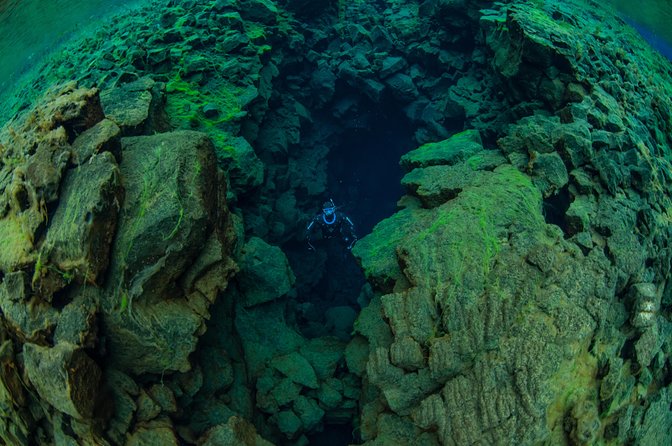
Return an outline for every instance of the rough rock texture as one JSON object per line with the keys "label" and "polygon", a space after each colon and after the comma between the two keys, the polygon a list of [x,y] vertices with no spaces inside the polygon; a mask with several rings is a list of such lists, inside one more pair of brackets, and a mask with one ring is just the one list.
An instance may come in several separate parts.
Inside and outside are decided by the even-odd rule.
{"label": "rough rock texture", "polygon": [[[643,71],[656,69],[661,60],[637,56],[629,44],[603,46],[603,53],[596,52],[603,34],[584,35],[593,23],[589,13],[557,6],[544,10],[515,4],[502,9],[485,11],[481,21],[494,56],[495,70],[489,82],[505,80],[513,112],[517,103],[534,111],[501,131],[497,147],[507,159],[487,168],[475,160],[486,152],[470,152],[456,161],[450,150],[439,160],[430,144],[408,154],[401,161],[410,171],[402,180],[410,195],[403,210],[383,221],[354,248],[368,276],[383,294],[375,313],[363,312],[355,326],[367,344],[357,337],[347,349],[351,367],[379,389],[362,402],[362,438],[369,444],[404,442],[430,433],[441,444],[588,444],[608,440],[623,442],[669,441],[669,422],[657,407],[667,396],[665,381],[667,350],[658,330],[668,331],[670,323],[658,303],[667,288],[669,254],[664,213],[670,200],[659,188],[668,182],[669,133],[642,128],[668,129],[665,115],[632,117],[629,112],[645,101],[670,103],[654,85],[648,99],[629,88],[618,87],[620,76],[632,76],[633,69],[621,69],[626,60]],[[390,326],[392,337],[383,336],[370,324]],[[364,352],[369,352],[365,371],[356,358]],[[670,85],[665,69],[659,82]],[[611,79],[600,78],[599,72],[613,73]],[[541,103],[530,108],[524,102],[537,100]]]}
{"label": "rough rock texture", "polygon": [[242,257],[240,263],[241,270],[236,280],[241,287],[244,298],[242,304],[249,307],[273,300],[284,295],[291,290],[294,280],[294,276],[284,254],[280,248],[271,246],[266,243],[260,238],[252,237],[243,248]]}
{"label": "rough rock texture", "polygon": [[79,419],[92,418],[99,394],[102,378],[102,372],[96,363],[81,349],[72,344],[62,342],[51,348],[30,344],[24,344],[24,365],[28,377],[40,396],[60,411]]}
{"label": "rough rock texture", "polygon": [[104,325],[109,332],[110,354],[118,367],[139,373],[189,369],[188,356],[194,348],[204,315],[191,308],[188,294],[176,287],[175,281],[198,257],[217,219],[216,203],[217,191],[214,155],[211,144],[205,135],[192,132],[177,132],[124,139],[122,145],[122,162],[119,168],[125,181],[126,197],[120,212],[120,220],[112,254],[113,258],[109,279],[109,292],[103,301]]}
{"label": "rough rock texture", "polygon": [[[217,168],[213,146],[207,136],[197,132],[177,132],[130,138],[119,144],[119,129],[104,117],[96,90],[84,90],[72,85],[51,91],[36,107],[6,126],[0,137],[12,150],[4,153],[3,166],[11,181],[3,183],[2,201],[5,205],[0,225],[5,231],[0,289],[4,369],[2,381],[7,398],[0,438],[11,444],[44,443],[47,433],[37,420],[68,415],[54,434],[64,442],[75,441],[72,434],[88,444],[120,444],[128,432],[128,444],[178,444],[174,425],[166,415],[176,411],[174,396],[139,387],[123,370],[146,376],[191,368],[188,356],[195,350],[198,338],[204,331],[210,307],[237,268],[230,256],[235,236],[231,229],[225,199],[225,177]],[[94,432],[89,425],[109,422],[109,430]],[[20,382],[10,370],[20,370],[24,377]],[[136,403],[137,395],[147,395]],[[137,422],[131,423],[137,410]]]}
{"label": "rough rock texture", "polygon": [[[376,2],[153,0],[148,7],[112,20],[96,34],[62,49],[16,95],[15,118],[0,131],[0,442],[11,444],[306,444],[328,424],[343,424],[367,444],[670,444],[670,246],[670,64],[650,52],[635,33],[594,5],[577,2],[384,1]],[[347,168],[348,147],[367,135],[374,150],[378,131],[393,127],[412,150],[401,157],[406,192],[396,212],[354,247],[370,283],[359,296],[360,312],[340,304],[320,314],[320,337],[305,339],[295,327],[308,312],[296,296],[320,297],[320,282],[342,283],[319,272],[329,264],[325,253],[306,259],[293,243],[330,186],[355,194],[357,186],[334,184],[333,173]],[[33,102],[47,87],[74,79],[99,90],[66,83]],[[377,158],[399,158],[398,147],[388,147]]]}

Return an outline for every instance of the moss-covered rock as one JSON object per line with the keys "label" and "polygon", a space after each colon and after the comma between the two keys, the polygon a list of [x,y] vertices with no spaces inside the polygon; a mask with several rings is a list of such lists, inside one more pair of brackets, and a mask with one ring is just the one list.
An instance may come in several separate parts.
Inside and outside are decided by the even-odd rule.
{"label": "moss-covered rock", "polygon": [[286,257],[280,248],[268,244],[258,237],[252,237],[244,246],[240,262],[241,270],[236,279],[243,290],[243,299],[241,303],[247,307],[253,306],[279,298],[288,292],[292,288],[295,278]]}
{"label": "moss-covered rock", "polygon": [[93,419],[94,411],[100,392],[102,380],[102,372],[97,364],[88,356],[84,350],[68,343],[60,343],[51,348],[32,344],[24,344],[24,363],[28,377],[40,396],[60,411],[79,419]]}
{"label": "moss-covered rock", "polygon": [[[149,137],[135,137],[124,140],[123,159],[120,168],[126,191],[126,197],[120,215],[119,227],[114,244],[108,293],[103,301],[104,324],[109,335],[111,351],[119,367],[129,367],[134,371],[153,370],[159,372],[166,369],[187,370],[190,366],[187,357],[195,349],[196,337],[206,315],[195,311],[186,299],[182,291],[176,291],[174,283],[199,256],[199,251],[205,247],[211,230],[219,226],[213,198],[219,195],[214,154],[211,144],[205,135],[193,132],[177,132]],[[146,347],[148,342],[163,346],[148,352]]]}
{"label": "moss-covered rock", "polygon": [[74,280],[82,283],[97,284],[101,282],[101,276],[107,269],[111,244],[116,228],[119,205],[123,200],[123,190],[119,170],[113,156],[108,151],[91,157],[86,164],[67,172],[62,183],[61,198],[54,214],[44,243],[39,253],[32,282],[33,288],[40,293],[46,292],[48,298],[61,287]]}
{"label": "moss-covered rock", "polygon": [[452,165],[460,161],[462,161],[483,150],[482,142],[479,132],[475,130],[466,130],[443,141],[425,144],[418,148],[409,152],[401,157],[400,164],[408,170],[419,167],[424,167],[436,165]]}

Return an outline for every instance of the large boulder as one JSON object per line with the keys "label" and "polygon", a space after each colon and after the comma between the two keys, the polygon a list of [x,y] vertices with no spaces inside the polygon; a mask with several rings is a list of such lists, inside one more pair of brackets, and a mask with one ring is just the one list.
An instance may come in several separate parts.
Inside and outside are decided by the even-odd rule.
{"label": "large boulder", "polygon": [[[541,212],[541,194],[528,177],[506,163],[490,171],[463,170],[469,178],[455,195],[429,204],[427,209],[405,209],[380,224],[353,249],[370,279],[395,292],[382,296],[382,316],[376,321],[389,324],[394,338],[383,343],[369,330],[370,353],[364,376],[382,392],[396,422],[406,425],[410,432],[436,428],[441,443],[508,442],[534,442],[561,433],[545,427],[549,407],[567,407],[590,398],[591,379],[585,376],[596,369],[596,360],[587,353],[595,323],[582,304],[591,294],[587,288],[563,291],[569,278],[539,285],[542,274],[568,274],[579,266],[573,265],[575,252],[563,245],[557,231],[544,222]],[[374,435],[377,441],[393,441],[396,430],[381,427],[389,414],[365,411],[362,422],[378,419],[378,432],[363,427],[364,439]],[[586,370],[570,384],[567,377],[574,366]],[[476,402],[483,393],[491,396],[483,410]],[[584,268],[584,275],[597,278],[603,271]],[[568,399],[567,393],[572,385],[582,389]],[[502,367],[518,371],[512,375],[504,373]],[[537,253],[550,251],[554,255],[542,257]]]}
{"label": "large boulder", "polygon": [[[123,139],[123,160],[119,167],[126,191],[126,196],[120,212],[119,223],[113,249],[107,288],[102,301],[103,323],[110,345],[110,354],[120,369],[141,373],[148,372],[161,373],[167,370],[189,370],[188,356],[195,348],[198,334],[204,329],[203,322],[208,316],[206,301],[194,306],[184,289],[175,283],[193,264],[210,270],[213,262],[227,265],[222,253],[213,256],[209,246],[210,233],[221,230],[225,209],[215,207],[224,193],[223,185],[219,182],[212,144],[206,135],[188,130],[151,136],[135,137]],[[228,265],[220,276],[219,289],[225,288],[229,270],[234,266]],[[222,242],[215,242],[211,249],[222,251]],[[197,278],[202,274],[191,271],[190,276]],[[200,256],[207,256],[211,261],[199,260]]]}
{"label": "large boulder", "polygon": [[241,303],[247,307],[256,305],[276,299],[291,290],[295,278],[284,252],[278,247],[269,245],[258,237],[252,237],[244,246],[240,264],[241,270],[237,277],[237,281],[242,289],[243,298]]}
{"label": "large boulder", "polygon": [[51,348],[28,343],[24,347],[24,363],[28,377],[38,393],[43,399],[60,411],[78,419],[92,419],[100,392],[102,379],[102,371],[93,359],[88,356],[84,350],[72,344],[66,343],[60,343]]}

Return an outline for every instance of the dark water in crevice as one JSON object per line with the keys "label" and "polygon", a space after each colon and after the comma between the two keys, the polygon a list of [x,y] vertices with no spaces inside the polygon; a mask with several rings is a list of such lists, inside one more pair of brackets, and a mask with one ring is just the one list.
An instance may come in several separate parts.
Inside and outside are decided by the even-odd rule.
{"label": "dark water in crevice", "polygon": [[352,424],[326,424],[322,432],[318,432],[307,436],[309,445],[322,446],[345,446],[351,444],[359,444],[360,440],[353,435],[354,430]]}
{"label": "dark water in crevice", "polygon": [[[404,193],[400,183],[403,173],[399,165],[399,157],[416,147],[413,136],[414,128],[402,112],[399,104],[383,102],[377,105],[359,97],[356,109],[345,118],[342,125],[348,129],[342,133],[337,145],[331,148],[327,161],[327,193],[315,204],[318,209],[323,200],[333,199],[339,210],[348,216],[354,224],[357,236],[361,238],[371,232],[376,224],[396,211],[398,200]],[[335,335],[344,340],[350,335],[351,327],[343,329],[360,311],[359,296],[366,282],[363,272],[351,253],[339,239],[314,241],[316,252],[311,252],[304,241],[290,241],[283,246],[297,279],[297,323],[303,334],[308,337]]]}
{"label": "dark water in crevice", "polygon": [[370,233],[376,223],[396,212],[396,203],[404,192],[400,183],[403,173],[399,165],[400,156],[417,147],[413,138],[414,127],[400,111],[401,106],[390,101],[382,103],[374,108],[366,111],[363,126],[344,132],[338,147],[332,149],[328,157],[328,198],[332,198],[344,213],[349,215],[355,224],[359,237]]}
{"label": "dark water in crevice", "polygon": [[[400,105],[384,99],[379,105],[358,96],[356,107],[343,118],[342,125],[347,128],[341,135],[337,144],[331,148],[327,160],[327,191],[316,206],[329,198],[333,199],[339,210],[348,216],[354,224],[359,239],[370,233],[377,223],[393,214],[397,207],[397,202],[404,192],[400,182],[403,174],[399,164],[399,157],[416,147],[413,136],[415,129],[407,117],[403,115]],[[360,311],[358,298],[366,282],[362,270],[340,239],[314,241],[316,252],[308,251],[306,243],[293,241],[283,246],[297,279],[297,323],[303,334],[309,337],[335,335],[343,339],[349,337],[351,330],[348,326]]]}

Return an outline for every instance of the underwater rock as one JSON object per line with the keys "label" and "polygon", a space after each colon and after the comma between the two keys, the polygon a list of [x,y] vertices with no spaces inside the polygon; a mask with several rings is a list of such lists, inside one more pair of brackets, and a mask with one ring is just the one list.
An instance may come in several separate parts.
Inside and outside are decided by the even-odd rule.
{"label": "underwater rock", "polygon": [[309,431],[315,428],[321,421],[324,416],[325,411],[319,407],[318,403],[314,399],[303,396],[299,396],[293,403],[293,411],[301,420],[303,428]]}
{"label": "underwater rock", "polygon": [[[668,238],[670,117],[669,70],[623,24],[580,2],[494,2],[428,1],[418,4],[363,2],[350,3],[188,0],[121,18],[54,62],[17,95],[23,101],[53,78],[76,77],[101,86],[116,85],[125,134],[161,130],[161,82],[173,83],[167,110],[173,125],[208,130],[232,187],[228,204],[220,187],[228,180],[208,167],[202,175],[218,184],[217,192],[192,187],[198,175],[170,176],[197,167],[181,159],[150,155],[162,145],[146,145],[150,169],[132,169],[124,158],[122,180],[140,200],[124,203],[110,267],[97,273],[113,281],[103,289],[72,284],[49,303],[31,293],[31,271],[46,297],[63,284],[56,271],[43,274],[56,284],[40,283],[53,214],[67,168],[116,150],[117,130],[95,105],[96,93],[66,88],[60,103],[25,126],[37,129],[26,138],[0,137],[0,304],[14,343],[70,342],[95,349],[105,363],[140,375],[132,379],[106,372],[116,405],[107,435],[113,444],[136,443],[264,444],[246,416],[264,436],[280,443],[307,444],[306,431],[332,421],[350,422],[359,408],[361,439],[368,444],[457,444],[670,443],[669,341]],[[417,142],[441,145],[453,133],[469,127],[482,137],[481,147],[457,155],[418,150],[408,153],[402,210],[382,222],[354,247],[376,292],[354,324],[355,337],[344,350],[336,339],[303,340],[284,319],[291,308],[279,295],[291,293],[291,272],[284,266],[281,293],[272,290],[260,267],[251,286],[226,287],[236,268],[229,254],[236,249],[227,206],[240,215],[237,236],[269,237],[268,244],[289,242],[327,186],[327,157],[350,132],[366,132],[392,108],[408,119]],[[11,392],[15,400],[0,424],[0,436],[8,445],[47,442],[96,443],[87,424],[56,412],[35,392]],[[318,389],[299,385],[269,365],[276,358],[296,353],[314,370]],[[261,282],[271,299],[245,308],[246,292]],[[197,344],[215,299],[227,300],[208,328],[209,343]],[[156,170],[165,193],[148,207],[137,204],[160,190],[144,173]],[[188,201],[198,194],[208,217],[190,220]],[[206,103],[218,106],[219,117],[202,119]],[[546,219],[563,228],[544,224],[540,198],[548,196]],[[198,100],[182,101],[179,89],[200,95]],[[118,355],[128,345],[138,357]]]}
{"label": "underwater rock", "polygon": [[35,342],[40,342],[49,336],[57,322],[58,314],[57,310],[47,303],[30,295],[27,275],[22,271],[6,274],[0,284],[0,309],[8,329],[14,332],[20,339]]}
{"label": "underwater rock", "polygon": [[154,401],[144,389],[141,389],[136,403],[137,409],[136,417],[139,422],[145,422],[151,420],[155,418],[160,414],[162,409],[160,405]]}
{"label": "underwater rock", "polygon": [[409,171],[415,168],[432,166],[437,165],[453,165],[458,162],[463,161],[475,154],[484,150],[479,132],[474,130],[467,130],[440,142],[425,144],[418,148],[407,153],[401,157],[400,163],[405,169]]}
{"label": "underwater rock", "polygon": [[207,431],[198,441],[198,446],[272,446],[272,443],[265,440],[257,433],[253,425],[242,417],[234,416],[228,419],[227,423],[216,426]]}
{"label": "underwater rock", "polygon": [[633,284],[630,290],[629,297],[633,303],[633,309],[630,320],[633,326],[642,329],[650,326],[656,324],[656,320],[657,314],[660,308],[660,299],[654,283],[639,283]]}
{"label": "underwater rock", "polygon": [[111,243],[115,232],[120,203],[124,200],[119,169],[111,153],[104,152],[90,158],[86,164],[68,171],[63,179],[60,200],[52,219],[45,241],[39,253],[32,282],[33,289],[50,300],[53,293],[73,280],[83,283],[98,284],[102,274],[108,266]]}
{"label": "underwater rock", "polygon": [[645,329],[643,333],[634,344],[637,362],[643,367],[649,367],[653,359],[660,350],[663,341],[660,337],[659,329],[657,325],[653,325]]}
{"label": "underwater rock", "polygon": [[3,160],[0,174],[0,269],[8,272],[27,265],[35,260],[34,247],[38,230],[45,224],[47,217],[47,206],[58,198],[60,183],[70,158],[70,143],[80,133],[93,126],[103,118],[97,89],[78,88],[74,82],[63,86],[55,87],[44,96],[40,102],[27,112],[4,126],[0,135]]}
{"label": "underwater rock", "polygon": [[241,305],[236,309],[235,325],[240,336],[249,376],[258,376],[266,367],[267,362],[275,357],[297,351],[305,341],[294,329],[287,325],[284,314],[285,303],[280,300],[265,303],[265,304],[247,308]]}
{"label": "underwater rock", "polygon": [[75,140],[77,136],[103,119],[104,117],[98,90],[78,87],[76,82],[68,82],[67,84],[54,87],[46,93],[45,98],[31,113],[28,123],[33,124],[42,131],[47,131],[63,127],[67,133],[69,142]]}
{"label": "underwater rock", "polygon": [[163,419],[137,423],[135,430],[129,434],[125,444],[129,446],[152,446],[157,445],[178,446],[179,442],[173,428],[172,422],[168,417]]}
{"label": "underwater rock", "polygon": [[83,164],[93,156],[106,151],[112,153],[118,162],[120,159],[121,148],[120,141],[121,129],[112,121],[108,119],[103,119],[98,123],[85,131],[76,138],[72,145],[72,161],[75,165],[79,165]]}
{"label": "underwater rock", "polygon": [[293,352],[286,355],[276,357],[271,360],[270,365],[277,370],[296,383],[309,388],[316,389],[318,388],[318,381],[315,372],[310,364],[302,355],[297,352]]}
{"label": "underwater rock", "polygon": [[[214,207],[223,192],[218,184],[213,148],[207,136],[196,132],[183,131],[144,137],[123,138],[123,160],[119,168],[126,191],[112,253],[108,285],[102,301],[103,321],[110,345],[110,355],[115,359],[117,367],[141,373],[149,371],[161,373],[168,369],[186,371],[190,366],[187,357],[193,350],[207,314],[202,313],[202,305],[193,306],[174,283],[194,262],[207,268],[208,264],[197,260],[201,250],[206,247],[212,230],[221,228],[222,224]],[[227,273],[221,276],[219,288],[225,289]],[[147,351],[147,342],[152,342],[161,347]]]}
{"label": "underwater rock", "polygon": [[302,427],[302,423],[299,417],[291,410],[283,410],[276,414],[270,418],[277,423],[279,429],[287,438],[291,439],[297,436],[297,434]]}
{"label": "underwater rock", "polygon": [[404,176],[401,183],[407,189],[409,193],[419,198],[424,208],[433,208],[457,197],[462,190],[471,185],[482,181],[482,177],[488,174],[475,173],[472,168],[464,164],[456,166],[435,165],[424,168],[416,168]]}
{"label": "underwater rock", "polygon": [[[419,414],[439,388],[445,404],[445,413],[460,414],[457,419],[433,420],[434,416],[424,415],[423,425],[442,426],[439,433],[442,442],[496,442],[509,437],[514,424],[527,426],[526,433],[532,437],[545,418],[545,407],[552,402],[552,396],[541,389],[560,385],[554,376],[572,363],[574,355],[562,358],[563,345],[570,344],[586,350],[594,323],[585,310],[573,308],[566,295],[559,294],[551,300],[553,310],[547,309],[550,289],[541,292],[529,302],[537,302],[539,314],[530,313],[512,325],[500,319],[483,318],[483,314],[505,315],[519,304],[515,304],[535,282],[535,273],[497,267],[500,258],[503,265],[531,240],[547,240],[549,236],[541,215],[541,195],[530,179],[509,165],[500,165],[491,172],[465,169],[476,181],[468,181],[457,198],[431,209],[405,209],[396,214],[408,213],[411,222],[396,226],[396,251],[381,250],[390,240],[381,237],[380,245],[374,244],[377,237],[391,230],[385,227],[397,223],[394,216],[380,224],[354,248],[355,255],[360,257],[367,275],[382,274],[371,252],[390,253],[405,267],[398,272],[397,286],[400,292],[383,296],[383,307],[394,336],[393,344],[372,349],[365,376],[382,392],[391,408],[400,415]],[[485,388],[494,385],[500,388],[490,410],[493,418],[483,418],[476,414],[478,406],[465,403],[466,394],[487,394]],[[500,348],[500,357],[520,365],[522,373],[508,380],[500,380],[496,365],[480,363]],[[551,316],[559,326],[573,325],[551,335],[544,326],[542,314]],[[502,243],[507,237],[503,232],[509,221],[516,221],[517,233],[526,235]],[[507,344],[501,345],[497,339],[509,331]],[[496,300],[480,300],[491,293],[497,296]],[[480,423],[493,427],[498,432],[492,433]],[[467,160],[453,167],[465,166]],[[378,438],[387,434],[379,431]],[[443,413],[444,409],[431,409]]]}
{"label": "underwater rock", "polygon": [[[143,134],[152,129],[158,122],[158,107],[163,101],[161,89],[151,78],[142,78],[135,81],[123,84],[101,93],[100,98],[106,118],[118,125],[122,132],[122,136],[131,136]],[[162,130],[161,126],[156,130]]]}
{"label": "underwater rock", "polygon": [[554,195],[568,183],[569,179],[565,165],[561,157],[556,153],[542,153],[532,152],[530,158],[529,164],[534,183],[539,189],[545,198]]}
{"label": "underwater rock", "polygon": [[590,161],[594,155],[591,139],[591,134],[587,123],[578,121],[573,123],[567,124],[553,130],[552,136],[554,143],[564,160],[568,160],[574,168],[580,167]]}
{"label": "underwater rock", "polygon": [[420,344],[410,336],[406,336],[404,337],[397,337],[397,338],[390,347],[391,363],[406,370],[413,371],[425,367],[425,355]]}
{"label": "underwater rock", "polygon": [[244,245],[242,256],[239,262],[241,269],[236,279],[243,290],[243,298],[241,302],[243,306],[250,307],[279,298],[291,290],[295,278],[285,255],[279,247],[269,245],[258,237],[253,237]]}
{"label": "underwater rock", "polygon": [[267,25],[274,25],[278,18],[278,9],[274,1],[270,0],[242,0],[238,7],[242,17],[246,20],[256,21],[261,22]]}
{"label": "underwater rock", "polygon": [[126,440],[126,435],[131,429],[133,418],[137,410],[136,401],[140,392],[140,387],[131,377],[116,369],[107,367],[104,377],[106,386],[111,390],[111,397],[108,395],[105,396],[110,399],[102,403],[112,406],[113,414],[108,423],[106,433],[114,444],[123,444]]}
{"label": "underwater rock", "polygon": [[26,374],[40,396],[58,410],[78,419],[88,419],[92,418],[102,382],[102,372],[96,363],[79,347],[66,343],[57,344],[53,347],[44,347],[34,344],[26,343],[24,347],[24,363],[26,370]]}
{"label": "underwater rock", "polygon": [[91,349],[95,348],[98,334],[98,317],[99,305],[94,292],[88,292],[85,287],[82,292],[72,292],[76,295],[72,300],[63,307],[58,317],[58,322],[54,334],[54,343],[67,343],[81,347]]}
{"label": "underwater rock", "polygon": [[668,440],[670,435],[669,430],[672,425],[672,414],[670,413],[669,406],[672,402],[672,397],[669,386],[657,392],[650,400],[650,404],[635,417],[639,418],[633,423],[635,438],[638,438],[644,444],[658,444],[659,441],[664,443]]}
{"label": "underwater rock", "polygon": [[216,152],[219,165],[224,169],[227,174],[232,187],[236,193],[241,195],[254,189],[261,185],[264,180],[264,165],[257,156],[252,146],[248,143],[246,139],[241,137],[231,137],[228,141],[227,145],[223,147],[218,147]]}
{"label": "underwater rock", "polygon": [[[24,410],[27,403],[24,387],[19,372],[15,367],[16,361],[12,340],[4,340],[0,346],[0,367],[2,367],[2,373],[0,373],[0,395],[4,404],[3,408],[4,418],[0,423],[0,439],[8,444],[24,444],[28,442],[29,433],[28,428],[33,422],[33,417]],[[4,329],[1,329],[3,338],[5,335]]]}
{"label": "underwater rock", "polygon": [[393,95],[402,102],[411,102],[416,99],[419,93],[412,79],[408,75],[401,73],[397,73],[384,80],[385,84],[389,87]]}

